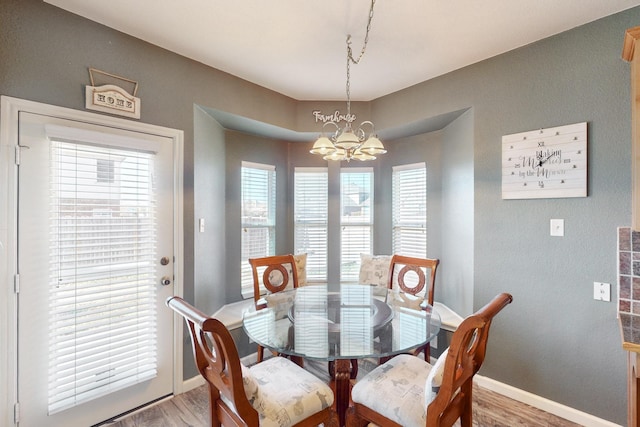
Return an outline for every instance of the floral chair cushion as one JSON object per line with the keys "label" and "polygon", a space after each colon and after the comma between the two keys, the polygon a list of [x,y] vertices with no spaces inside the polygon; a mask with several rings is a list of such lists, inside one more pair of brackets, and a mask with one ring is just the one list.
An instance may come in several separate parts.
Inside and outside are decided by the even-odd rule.
{"label": "floral chair cushion", "polygon": [[386,296],[391,256],[389,255],[377,255],[361,254],[361,259],[359,275],[359,284],[375,285],[374,295],[379,296]]}
{"label": "floral chair cushion", "polygon": [[335,397],[329,386],[309,372],[287,359],[280,357],[273,357],[255,365],[250,368],[251,373],[257,382],[259,390],[258,398],[252,402],[252,406],[258,411],[260,419],[260,426],[275,427],[289,427],[314,414],[332,405]]}
{"label": "floral chair cushion", "polygon": [[295,262],[297,272],[298,282],[298,286],[305,286],[307,283],[307,275],[306,270],[307,256],[306,252],[302,254],[293,255]]}
{"label": "floral chair cushion", "polygon": [[243,380],[243,384],[246,396],[249,401],[252,405],[258,401],[259,397],[259,392],[258,383],[256,379],[252,373],[250,369],[241,363],[241,367]]}
{"label": "floral chair cushion", "polygon": [[352,402],[360,403],[405,427],[424,427],[426,423],[425,386],[431,367],[427,362],[413,355],[402,354],[377,367],[354,385],[352,391]]}

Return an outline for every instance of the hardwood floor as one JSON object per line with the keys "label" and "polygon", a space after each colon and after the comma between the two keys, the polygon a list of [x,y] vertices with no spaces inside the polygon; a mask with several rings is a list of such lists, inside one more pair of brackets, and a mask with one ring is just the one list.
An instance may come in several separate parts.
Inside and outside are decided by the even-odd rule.
{"label": "hardwood floor", "polygon": [[[474,390],[473,425],[480,427],[579,427],[579,425],[506,397],[475,385]],[[202,386],[195,389],[162,402],[109,425],[111,427],[208,427],[209,407],[208,394],[206,386]],[[317,375],[322,376],[326,373],[325,365],[316,365],[312,363],[306,363],[306,367]]]}

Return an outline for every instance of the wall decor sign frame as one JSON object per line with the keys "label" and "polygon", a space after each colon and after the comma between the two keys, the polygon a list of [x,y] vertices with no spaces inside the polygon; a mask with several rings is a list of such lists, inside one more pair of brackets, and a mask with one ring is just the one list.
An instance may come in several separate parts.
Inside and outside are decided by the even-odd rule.
{"label": "wall decor sign frame", "polygon": [[502,136],[502,199],[568,198],[577,197],[587,197],[587,122]]}
{"label": "wall decor sign frame", "polygon": [[[114,114],[139,119],[140,117],[140,108],[141,100],[135,96],[137,94],[138,82],[121,77],[92,68],[89,69],[91,85],[85,86],[85,109]],[[128,83],[134,86],[131,94],[126,90],[114,84],[107,84],[96,86],[94,80],[94,73],[114,80]]]}

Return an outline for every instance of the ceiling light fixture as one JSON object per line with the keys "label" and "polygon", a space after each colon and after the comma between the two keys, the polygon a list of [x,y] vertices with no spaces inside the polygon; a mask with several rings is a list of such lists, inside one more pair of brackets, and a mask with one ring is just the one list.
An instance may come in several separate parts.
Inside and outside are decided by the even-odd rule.
{"label": "ceiling light fixture", "polygon": [[[315,142],[309,153],[322,155],[325,160],[334,160],[338,161],[356,159],[361,161],[374,160],[378,154],[385,154],[386,150],[375,132],[374,124],[370,121],[365,121],[360,124],[357,129],[353,129],[351,123],[354,119],[350,109],[350,63],[358,64],[364,54],[368,41],[373,15],[375,0],[372,0],[364,42],[359,57],[355,60],[351,47],[351,34],[346,38],[347,52],[346,85],[347,104],[346,125],[342,128],[334,120],[324,123],[322,133]],[[326,134],[325,129],[328,124],[333,126],[337,129],[331,134]],[[368,134],[363,127],[371,128]]]}

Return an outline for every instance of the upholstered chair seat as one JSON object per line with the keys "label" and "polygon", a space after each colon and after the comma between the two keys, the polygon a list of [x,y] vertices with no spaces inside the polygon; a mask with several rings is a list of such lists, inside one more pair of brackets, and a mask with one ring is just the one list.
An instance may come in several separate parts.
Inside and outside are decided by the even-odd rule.
{"label": "upholstered chair seat", "polygon": [[271,427],[289,427],[331,406],[334,400],[334,396],[329,386],[290,360],[282,357],[272,357],[247,369],[243,369],[243,381],[249,402],[259,414],[260,426]]}
{"label": "upholstered chair seat", "polygon": [[[425,396],[425,390],[432,390],[440,384],[427,385],[427,381],[434,368],[422,359],[409,354],[402,354],[391,359],[384,364],[379,366],[355,384],[352,390],[352,398],[353,402],[362,404],[389,419],[405,427],[424,427],[426,423],[426,409],[430,401],[431,396]],[[380,398],[380,390],[384,390],[384,399]],[[443,367],[443,362],[435,364]]]}

